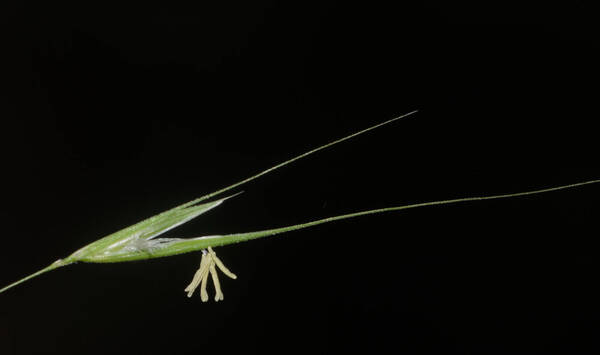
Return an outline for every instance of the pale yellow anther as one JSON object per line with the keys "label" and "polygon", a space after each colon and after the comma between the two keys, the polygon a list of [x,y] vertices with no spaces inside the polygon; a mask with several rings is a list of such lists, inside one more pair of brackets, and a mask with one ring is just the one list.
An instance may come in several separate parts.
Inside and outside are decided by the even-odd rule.
{"label": "pale yellow anther", "polygon": [[220,283],[216,269],[214,265],[214,264],[210,266],[210,272],[215,288],[215,301],[223,300],[223,294],[221,290]]}
{"label": "pale yellow anther", "polygon": [[205,274],[207,274],[209,270],[210,264],[209,258],[206,257],[206,253],[203,254],[199,268],[195,274],[193,279],[191,283],[186,287],[185,291],[188,292],[188,297],[191,297],[193,293],[203,279]]}
{"label": "pale yellow anther", "polygon": [[207,302],[209,298],[206,288],[207,287],[208,273],[208,269],[204,269],[207,270],[203,273],[201,283],[200,290],[200,294],[202,302]]}
{"label": "pale yellow anther", "polygon": [[208,250],[215,262],[219,269],[227,276],[233,279],[237,279],[237,276],[228,269],[217,256],[215,252],[213,251],[211,247],[209,247]]}
{"label": "pale yellow anther", "polygon": [[210,246],[207,251],[203,249],[203,253],[199,268],[196,272],[191,283],[186,287],[185,291],[188,292],[188,297],[191,297],[196,288],[200,285],[200,294],[202,302],[207,302],[209,298],[207,291],[208,276],[210,273],[215,289],[215,301],[219,301],[224,299],[219,280],[217,271],[215,266],[217,266],[224,274],[233,279],[237,279],[237,276],[227,269]]}
{"label": "pale yellow anther", "polygon": [[184,291],[187,292],[188,292],[188,297],[191,297],[193,293],[193,292],[198,285],[200,281],[201,269],[197,270],[191,283],[186,287]]}

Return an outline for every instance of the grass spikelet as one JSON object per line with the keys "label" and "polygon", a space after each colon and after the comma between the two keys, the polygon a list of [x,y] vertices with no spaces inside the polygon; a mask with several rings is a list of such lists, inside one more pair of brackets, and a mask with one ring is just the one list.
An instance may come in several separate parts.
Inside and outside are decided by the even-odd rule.
{"label": "grass spikelet", "polygon": [[579,187],[600,182],[600,180],[595,180],[530,191],[479,197],[469,197],[447,200],[425,202],[363,211],[325,218],[295,225],[234,234],[202,236],[193,238],[157,238],[162,234],[194,219],[218,206],[240,193],[208,202],[204,202],[217,196],[319,151],[398,120],[413,115],[416,110],[349,135],[321,146],[283,162],[236,183],[173,208],[109,235],[85,246],[63,259],[59,259],[50,265],[1,289],[0,293],[51,270],[78,262],[101,263],[114,263],[165,257],[202,250],[201,262],[190,283],[184,290],[190,298],[196,289],[200,286],[200,298],[205,303],[209,298],[207,288],[209,274],[215,287],[215,301],[220,301],[224,299],[218,275],[218,269],[232,280],[238,278],[223,263],[212,248],[220,246],[276,235],[345,219],[374,214],[424,207],[489,200],[521,197]]}

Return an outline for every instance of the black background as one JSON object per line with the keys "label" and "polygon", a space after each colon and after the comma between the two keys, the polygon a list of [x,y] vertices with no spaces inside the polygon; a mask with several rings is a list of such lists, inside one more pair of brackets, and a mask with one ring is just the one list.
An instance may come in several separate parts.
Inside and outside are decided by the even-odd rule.
{"label": "black background", "polygon": [[[243,187],[244,194],[168,235],[187,236],[257,230],[365,209],[441,199],[522,191],[599,178],[597,133],[599,64],[598,11],[578,1],[530,6],[491,2],[480,5],[430,1],[415,5],[385,5],[330,2],[287,4],[254,1],[187,8],[146,7],[138,8],[46,5],[3,9],[1,16],[2,215],[0,279],[5,285],[103,236],[170,207],[215,190],[323,143],[415,109],[421,111],[415,116],[334,147]],[[0,354],[62,353],[67,354],[337,353],[458,354],[597,354],[600,313],[598,279],[600,272],[597,245],[598,187],[591,186],[533,197],[430,208],[365,217],[219,249],[218,254],[239,278],[235,281],[222,279],[226,301],[203,304],[197,295],[188,300],[183,291],[197,268],[199,254],[111,265],[80,264],[51,272],[0,295]]]}

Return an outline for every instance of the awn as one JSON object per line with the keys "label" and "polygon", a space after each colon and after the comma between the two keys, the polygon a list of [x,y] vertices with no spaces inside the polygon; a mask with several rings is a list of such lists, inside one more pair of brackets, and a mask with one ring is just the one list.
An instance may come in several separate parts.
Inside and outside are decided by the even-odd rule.
{"label": "awn", "polygon": [[253,232],[224,235],[205,236],[187,239],[175,238],[156,238],[162,234],[197,217],[202,214],[220,205],[227,199],[237,195],[221,198],[211,202],[203,202],[307,156],[326,148],[415,113],[413,111],[316,148],[272,167],[234,184],[161,213],[98,240],[78,250],[64,259],[60,259],[43,269],[1,289],[0,293],[41,274],[77,262],[110,263],[165,257],[195,251],[203,251],[199,268],[192,281],[185,290],[190,298],[196,288],[200,286],[201,301],[208,301],[206,286],[210,275],[215,287],[215,301],[224,300],[217,274],[217,268],[229,277],[236,279],[235,275],[225,267],[212,248],[219,246],[270,236],[334,221],[371,214],[429,206],[465,202],[506,198],[537,194],[571,188],[600,182],[600,179],[556,187],[525,192],[479,197],[471,197],[422,203],[364,211],[331,217],[295,225]]}

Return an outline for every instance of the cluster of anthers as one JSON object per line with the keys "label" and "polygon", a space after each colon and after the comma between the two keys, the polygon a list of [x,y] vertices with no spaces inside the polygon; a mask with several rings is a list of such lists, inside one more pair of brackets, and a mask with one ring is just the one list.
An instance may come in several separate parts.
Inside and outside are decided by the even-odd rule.
{"label": "cluster of anthers", "polygon": [[200,285],[200,294],[202,302],[207,302],[209,298],[206,287],[209,273],[211,275],[215,288],[216,293],[215,296],[215,301],[219,301],[224,299],[215,265],[227,276],[233,279],[238,277],[228,269],[217,256],[211,247],[208,247],[208,250],[202,250],[202,256],[199,268],[196,272],[191,283],[187,286],[185,290],[188,294],[188,298],[192,296],[196,288]]}

